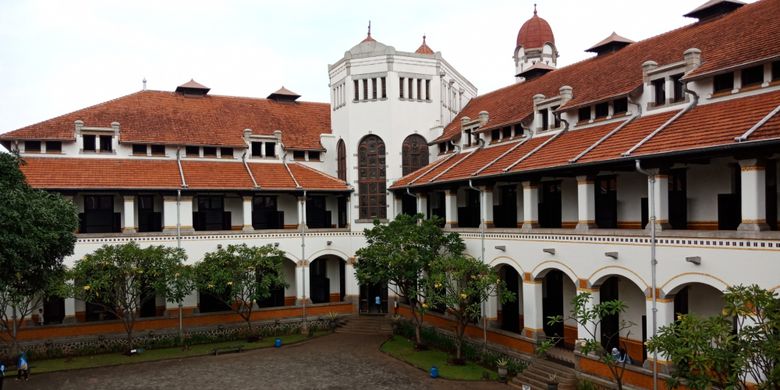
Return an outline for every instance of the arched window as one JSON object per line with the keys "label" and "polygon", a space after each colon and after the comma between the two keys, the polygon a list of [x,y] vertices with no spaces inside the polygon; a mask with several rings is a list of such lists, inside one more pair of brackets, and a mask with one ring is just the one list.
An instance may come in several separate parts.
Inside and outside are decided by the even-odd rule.
{"label": "arched window", "polygon": [[337,144],[337,177],[342,180],[347,181],[346,168],[346,149],[345,142],[341,138]]}
{"label": "arched window", "polygon": [[425,139],[421,136],[416,134],[412,134],[403,141],[402,148],[402,174],[406,175],[428,164],[429,154],[427,143]]}
{"label": "arched window", "polygon": [[358,149],[358,181],[359,203],[359,219],[386,219],[386,180],[385,157],[385,145],[381,138],[375,135],[368,135],[361,140]]}

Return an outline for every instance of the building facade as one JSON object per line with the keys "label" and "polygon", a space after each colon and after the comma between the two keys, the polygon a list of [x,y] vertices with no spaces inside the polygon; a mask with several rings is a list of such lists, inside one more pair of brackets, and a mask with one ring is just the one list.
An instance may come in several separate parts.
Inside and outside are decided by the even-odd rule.
{"label": "building facade", "polygon": [[[765,0],[747,5],[732,1],[711,1],[686,15],[697,20],[676,30],[635,42],[614,34],[588,49],[595,57],[556,70],[557,53],[549,24],[535,14],[520,30],[514,57],[519,82],[483,95],[424,41],[416,52],[400,52],[368,36],[329,68],[331,104],[300,102],[295,94],[283,88],[263,99],[212,96],[204,86],[191,81],[173,92],[143,91],[2,135],[2,143],[25,158],[24,171],[31,186],[64,193],[78,205],[82,222],[75,254],[67,259],[68,264],[105,244],[129,242],[182,246],[193,263],[221,243],[275,244],[287,253],[286,275],[290,287],[274,303],[292,307],[350,302],[354,311],[383,311],[393,299],[373,286],[359,286],[354,277],[355,251],[363,245],[362,229],[375,219],[385,220],[403,212],[443,217],[446,229],[461,232],[470,254],[497,268],[518,301],[502,305],[489,301],[485,313],[492,341],[530,352],[540,336],[556,334],[564,337],[561,347],[570,349],[588,333],[571,321],[556,327],[546,325],[546,316],[568,313],[569,300],[578,292],[590,291],[593,302],[618,298],[627,303],[627,312],[603,325],[606,334],[622,319],[635,324],[620,336],[634,362],[650,362],[643,344],[656,328],[672,323],[677,313],[719,314],[724,290],[729,286],[754,283],[768,289],[780,288],[780,235],[778,231],[780,114],[780,2]],[[98,319],[82,302],[52,302],[50,311],[63,310],[60,318]],[[190,312],[209,312],[207,299],[194,293],[183,306]],[[641,365],[631,368],[626,383],[645,384],[648,373]],[[177,307],[159,296],[155,316]]]}

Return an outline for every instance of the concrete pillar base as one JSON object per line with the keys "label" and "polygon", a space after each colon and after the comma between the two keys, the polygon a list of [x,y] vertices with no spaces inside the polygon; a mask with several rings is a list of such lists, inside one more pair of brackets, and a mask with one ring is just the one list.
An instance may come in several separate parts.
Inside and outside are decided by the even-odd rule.
{"label": "concrete pillar base", "polygon": [[765,231],[770,230],[770,227],[764,222],[760,222],[758,223],[742,223],[738,226],[737,230],[740,231]]}
{"label": "concrete pillar base", "polygon": [[65,316],[62,323],[65,324],[74,324],[78,322],[76,317],[74,316]]}
{"label": "concrete pillar base", "polygon": [[253,226],[243,226],[242,231],[245,232],[254,232],[255,230]]}
{"label": "concrete pillar base", "polygon": [[308,307],[308,305],[312,305],[312,301],[308,298],[304,299],[300,298],[297,298],[295,304],[297,306],[301,306],[305,303]]}
{"label": "concrete pillar base", "polygon": [[591,229],[597,228],[596,222],[592,222],[588,221],[589,222],[580,222],[576,225],[575,230],[581,232],[587,231]]}
{"label": "concrete pillar base", "polygon": [[[194,228],[190,227],[181,227],[179,231],[183,234],[188,233],[193,233],[195,232]],[[162,232],[165,233],[172,234],[176,234],[177,230],[175,226],[171,228],[165,227]]]}
{"label": "concrete pillar base", "polygon": [[523,222],[523,223],[521,227],[522,230],[529,231],[533,229],[539,228],[539,224],[536,222]]}

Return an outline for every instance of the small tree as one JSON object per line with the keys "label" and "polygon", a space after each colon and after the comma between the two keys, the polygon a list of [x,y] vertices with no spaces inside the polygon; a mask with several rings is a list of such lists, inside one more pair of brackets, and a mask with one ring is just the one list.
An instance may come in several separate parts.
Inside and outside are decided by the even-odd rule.
{"label": "small tree", "polygon": [[780,299],[776,292],[765,290],[755,285],[747,286],[732,286],[725,291],[724,298],[725,305],[721,315],[705,318],[681,314],[674,323],[659,329],[658,334],[648,342],[648,350],[664,354],[673,364],[670,381],[671,386],[685,385],[691,388],[703,389],[715,386],[723,388],[748,388],[748,382],[755,382],[758,388],[767,389],[780,388],[780,306]]}
{"label": "small tree", "polygon": [[74,233],[79,225],[75,205],[58,195],[33,189],[27,184],[20,167],[24,162],[17,156],[0,152],[0,330],[11,343],[11,354],[17,353],[16,330],[51,291],[56,289],[57,281],[61,281],[64,257],[73,253],[76,238]]}
{"label": "small tree", "polygon": [[75,281],[71,291],[73,297],[99,306],[122,321],[127,335],[128,348],[133,349],[133,329],[141,307],[147,300],[155,299],[156,295],[170,296],[171,280],[187,258],[184,249],[159,246],[141,248],[133,241],[127,244],[114,246],[106,245],[77,261],[70,273],[70,277]]}
{"label": "small tree", "polygon": [[355,265],[356,276],[360,284],[387,283],[397,296],[408,302],[415,325],[415,340],[418,348],[422,348],[421,329],[424,315],[428,310],[429,302],[425,300],[432,291],[430,287],[431,265],[436,259],[449,253],[460,253],[463,249],[464,245],[457,233],[445,233],[440,226],[440,219],[436,217],[424,221],[422,214],[411,216],[402,214],[387,224],[381,224],[376,220],[373,227],[364,231],[367,245],[357,250],[358,261]]}
{"label": "small tree", "polygon": [[215,252],[207,253],[202,261],[195,265],[195,276],[196,284],[199,290],[210,294],[228,306],[245,321],[250,335],[253,331],[251,320],[255,302],[270,297],[272,289],[286,286],[282,270],[284,259],[284,252],[270,245],[259,247],[251,247],[243,245],[230,245],[226,248],[220,248]]}
{"label": "small tree", "polygon": [[[576,295],[572,300],[572,308],[569,315],[565,318],[574,321],[587,332],[588,338],[579,341],[580,352],[584,354],[595,354],[602,363],[606,365],[618,389],[622,389],[625,367],[629,359],[617,359],[608,348],[616,341],[619,343],[620,337],[623,332],[636,324],[620,319],[616,332],[604,335],[607,340],[607,345],[601,344],[601,323],[608,317],[621,315],[627,308],[624,302],[619,300],[612,300],[591,305],[590,302],[592,298],[590,293],[585,292]],[[562,339],[559,335],[543,341],[537,350],[541,355]],[[548,324],[553,325],[564,321],[564,316],[553,316],[548,318]],[[625,342],[621,348],[627,353]],[[630,330],[624,334],[626,338],[630,335]]]}
{"label": "small tree", "polygon": [[183,342],[183,315],[182,311],[183,305],[183,301],[195,288],[194,272],[191,266],[185,264],[181,264],[176,267],[173,277],[167,278],[167,289],[166,300],[169,302],[174,302],[178,304],[178,308],[179,328],[178,333],[179,341]]}
{"label": "small tree", "polygon": [[478,321],[482,315],[481,306],[490,296],[497,295],[499,305],[516,299],[513,292],[509,291],[494,269],[477,259],[459,253],[455,253],[449,256],[439,258],[433,265],[432,277],[435,291],[440,291],[432,296],[434,302],[438,304],[444,304],[448,312],[455,317],[456,327],[455,331],[456,349],[455,364],[463,364],[462,348],[466,328],[469,323]]}

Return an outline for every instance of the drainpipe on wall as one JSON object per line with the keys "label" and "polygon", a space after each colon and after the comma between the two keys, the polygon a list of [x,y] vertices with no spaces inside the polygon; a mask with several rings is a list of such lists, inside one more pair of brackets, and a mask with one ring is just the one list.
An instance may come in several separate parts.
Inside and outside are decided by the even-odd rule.
{"label": "drainpipe on wall", "polygon": [[[635,162],[637,171],[642,174],[646,175],[649,179],[650,187],[648,198],[648,206],[651,241],[651,275],[652,317],[652,337],[656,337],[657,327],[657,295],[656,268],[657,264],[656,255],[656,213],[654,201],[655,191],[655,176],[641,167],[641,162],[637,159]],[[657,351],[653,351],[653,389],[657,390],[658,369],[657,364],[658,356]]]}
{"label": "drainpipe on wall", "polygon": [[307,222],[306,207],[306,200],[307,192],[304,188],[303,193],[303,197],[301,211],[302,215],[301,232],[301,258],[304,263],[304,267],[302,267],[303,297],[303,328],[307,330],[306,301],[306,270],[305,263],[306,259],[305,252],[305,235]]}
{"label": "drainpipe on wall", "polygon": [[[181,189],[177,189],[176,212],[176,232],[177,248],[181,249],[181,224],[180,215],[181,193]],[[182,342],[183,338],[183,299],[180,299],[178,303],[179,336],[179,341]],[[177,162],[179,169],[182,182],[182,187],[186,187],[186,183],[184,180],[183,170],[181,164],[181,150],[179,146],[177,149]]]}
{"label": "drainpipe on wall", "polygon": [[[485,219],[481,209],[480,211],[480,227],[481,249],[481,254],[480,258],[482,263],[484,264],[485,258]],[[481,305],[483,328],[483,349],[486,349],[487,345],[487,338],[486,334],[487,322],[485,314],[486,314],[486,301],[483,301]],[[485,201],[484,192],[477,188],[472,185],[472,180],[470,179],[468,183],[468,187],[472,190],[477,191],[480,195],[480,207],[487,207],[487,205],[482,205]],[[484,143],[481,138],[480,137],[480,142]]]}

